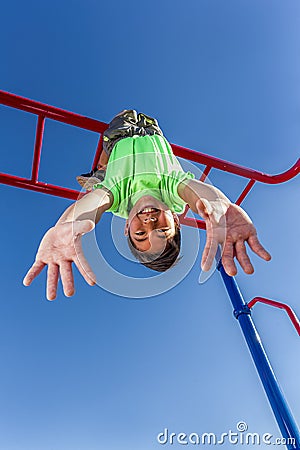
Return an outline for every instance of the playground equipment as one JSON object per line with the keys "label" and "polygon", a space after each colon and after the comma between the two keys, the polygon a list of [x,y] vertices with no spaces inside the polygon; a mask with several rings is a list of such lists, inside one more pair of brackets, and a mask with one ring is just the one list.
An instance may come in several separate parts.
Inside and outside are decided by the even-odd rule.
{"label": "playground equipment", "polygon": [[[221,263],[219,261],[218,268],[233,306],[233,313],[239,323],[274,414],[276,420],[286,444],[287,449],[300,450],[300,432],[279,385],[252,318],[251,309],[258,301],[285,310],[300,336],[300,323],[296,315],[290,307],[283,303],[261,297],[256,297],[247,303],[242,296],[235,278],[227,275]],[[39,181],[39,169],[45,123],[46,119],[61,122],[88,130],[97,133],[99,137],[92,168],[96,166],[102,147],[102,135],[108,124],[89,118],[5,92],[0,90],[0,104],[28,112],[37,116],[37,121],[31,177],[27,178],[20,177],[9,174],[0,173],[0,183],[75,200],[82,194],[78,191]],[[175,155],[203,165],[205,166],[200,180],[204,182],[211,170],[216,169],[240,176],[249,181],[235,202],[239,206],[253,187],[256,182],[271,184],[278,184],[294,178],[300,171],[300,159],[288,170],[280,174],[270,175],[173,144],[171,144]],[[200,219],[196,220],[187,218],[188,206],[180,218],[180,222],[184,225],[197,227],[205,230],[205,222]]]}

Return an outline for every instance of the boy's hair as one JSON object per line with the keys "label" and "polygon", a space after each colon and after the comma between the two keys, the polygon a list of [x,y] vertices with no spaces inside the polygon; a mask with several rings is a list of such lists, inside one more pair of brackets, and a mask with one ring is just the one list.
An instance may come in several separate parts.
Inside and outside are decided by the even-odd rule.
{"label": "boy's hair", "polygon": [[173,266],[177,259],[180,251],[181,243],[181,234],[180,229],[175,223],[175,233],[173,237],[167,240],[166,246],[163,252],[156,253],[142,252],[136,249],[136,248],[130,237],[130,232],[128,235],[128,245],[132,253],[141,263],[143,265],[151,269],[159,272],[163,272],[167,270],[172,266]]}

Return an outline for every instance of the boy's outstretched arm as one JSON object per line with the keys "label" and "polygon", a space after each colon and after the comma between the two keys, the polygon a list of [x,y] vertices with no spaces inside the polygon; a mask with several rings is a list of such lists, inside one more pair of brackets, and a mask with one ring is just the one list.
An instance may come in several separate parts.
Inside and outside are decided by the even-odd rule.
{"label": "boy's outstretched arm", "polygon": [[247,253],[245,243],[247,242],[252,251],[267,261],[271,259],[270,255],[261,244],[258,239],[256,230],[250,218],[242,208],[235,204],[231,203],[229,199],[218,189],[212,186],[196,180],[189,180],[178,185],[178,194],[190,207],[192,211],[200,215],[206,221],[206,243],[202,257],[201,266],[204,271],[209,271],[220,243],[222,247],[222,261],[224,268],[228,275],[233,276],[238,272],[234,260],[235,256],[245,273],[252,274],[254,270],[249,257]]}
{"label": "boy's outstretched arm", "polygon": [[96,223],[100,220],[101,216],[111,205],[112,200],[110,194],[102,189],[98,189],[90,192],[67,208],[54,227],[50,228],[45,234],[38,249],[34,263],[27,273],[23,281],[25,286],[29,286],[35,277],[36,278],[45,266],[48,266],[47,279],[47,300],[55,300],[59,276],[61,277],[64,293],[67,297],[74,295],[74,282],[72,268],[73,261],[81,274],[89,285],[94,285],[96,282],[95,276],[83,254],[81,243],[81,236],[93,229]]}

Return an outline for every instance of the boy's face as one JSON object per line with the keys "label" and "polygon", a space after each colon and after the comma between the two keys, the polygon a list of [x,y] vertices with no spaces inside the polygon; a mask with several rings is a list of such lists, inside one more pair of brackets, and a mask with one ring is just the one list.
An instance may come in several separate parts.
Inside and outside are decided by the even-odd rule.
{"label": "boy's face", "polygon": [[175,232],[175,224],[179,225],[179,221],[177,215],[173,213],[161,202],[151,196],[144,196],[136,203],[130,212],[125,227],[125,235],[129,235],[132,242],[136,248],[138,250],[142,252],[150,250],[153,252],[162,252],[166,246],[167,240],[174,236]]}

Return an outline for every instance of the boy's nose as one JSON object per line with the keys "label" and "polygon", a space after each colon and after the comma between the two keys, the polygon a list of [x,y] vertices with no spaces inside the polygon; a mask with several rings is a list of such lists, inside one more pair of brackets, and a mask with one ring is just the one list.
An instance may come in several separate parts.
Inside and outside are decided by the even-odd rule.
{"label": "boy's nose", "polygon": [[157,217],[152,216],[148,215],[150,216],[147,216],[142,219],[144,223],[152,222],[156,222],[158,220]]}

